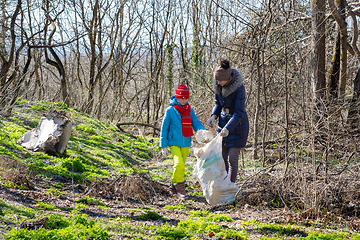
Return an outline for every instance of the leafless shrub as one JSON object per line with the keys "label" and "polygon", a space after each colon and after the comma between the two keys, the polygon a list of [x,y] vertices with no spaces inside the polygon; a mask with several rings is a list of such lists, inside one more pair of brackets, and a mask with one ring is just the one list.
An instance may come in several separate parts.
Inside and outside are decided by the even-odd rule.
{"label": "leafless shrub", "polygon": [[33,184],[32,185],[31,178],[35,176],[34,175],[33,169],[27,165],[18,160],[6,155],[0,155],[0,178],[7,182],[12,182],[21,187],[25,187],[29,189],[31,189]]}
{"label": "leafless shrub", "polygon": [[108,180],[93,181],[89,187],[85,191],[83,195],[86,195],[111,199],[116,199],[124,201],[145,201],[145,202],[153,200],[156,197],[160,197],[163,195],[168,195],[169,193],[166,187],[160,183],[152,180],[150,176],[144,173],[139,173],[132,175],[122,175],[112,179]]}
{"label": "leafless shrub", "polygon": [[359,175],[360,157],[358,146],[360,141],[359,137],[349,132],[346,123],[345,117],[342,117],[342,112],[346,107],[346,104],[330,108],[322,107],[327,110],[326,114],[318,114],[319,118],[318,122],[301,133],[290,139],[291,150],[284,159],[282,154],[276,154],[275,151],[286,152],[282,142],[278,142],[276,148],[269,148],[266,150],[269,155],[278,156],[275,164],[266,166],[261,170],[251,176],[251,179],[247,179],[242,187],[244,190],[239,199],[249,204],[258,205],[264,204],[268,206],[285,207],[301,210],[307,213],[307,217],[313,217],[320,214],[326,210],[331,212],[354,216],[358,214],[360,206],[359,202],[360,196],[360,186]]}

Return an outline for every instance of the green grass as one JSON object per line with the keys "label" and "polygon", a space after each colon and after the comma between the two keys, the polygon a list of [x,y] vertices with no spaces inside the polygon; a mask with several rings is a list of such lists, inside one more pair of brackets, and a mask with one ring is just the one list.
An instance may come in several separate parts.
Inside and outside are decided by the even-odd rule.
{"label": "green grass", "polygon": [[186,193],[189,195],[198,196],[203,196],[203,192],[195,191],[193,192]]}
{"label": "green grass", "polygon": [[306,232],[302,231],[299,226],[296,226],[288,224],[284,226],[285,225],[272,224],[274,223],[266,224],[260,224],[260,222],[257,226],[258,229],[265,232],[263,233],[265,234],[270,233],[268,234],[273,234],[278,237],[290,236],[297,237],[304,237],[307,235]]}
{"label": "green grass", "polygon": [[[154,146],[153,143],[148,143],[146,138],[140,137],[133,143],[127,141],[119,142],[118,139],[127,139],[126,134],[119,133],[116,128],[104,122],[94,119],[67,107],[66,104],[59,102],[54,103],[46,102],[32,102],[20,99],[18,104],[29,104],[31,108],[14,109],[12,118],[2,118],[0,121],[0,154],[4,154],[12,157],[18,160],[28,159],[29,165],[36,170],[36,175],[40,177],[50,177],[59,176],[69,179],[73,179],[78,182],[100,178],[106,178],[114,173],[133,173],[133,167],[129,162],[131,158],[135,161],[150,159],[149,154]],[[22,147],[16,143],[23,134],[34,127],[25,124],[34,122],[38,123],[42,115],[39,111],[45,110],[63,110],[72,119],[73,129],[66,153],[61,155],[51,155],[39,152],[28,152]],[[132,155],[136,154],[136,160]]]}
{"label": "green grass", "polygon": [[13,206],[9,204],[4,201],[0,200],[0,205],[2,212],[1,216],[0,217],[1,220],[7,222],[20,223],[25,220],[32,219],[36,217],[37,210],[32,208],[26,207],[21,205],[17,205]]}
{"label": "green grass", "polygon": [[39,202],[33,206],[35,207],[33,208],[44,210],[51,210],[49,211],[56,209],[57,207],[55,205],[44,202]]}
{"label": "green grass", "polygon": [[[341,232],[337,233],[332,233],[334,234],[316,232],[312,232],[307,235],[309,236],[304,237],[300,237],[297,239],[306,240],[342,240],[349,239],[349,234]],[[360,239],[360,235],[358,234],[354,234],[354,236],[350,239],[355,240],[356,238],[356,240]]]}
{"label": "green grass", "polygon": [[156,230],[157,238],[158,239],[181,239],[186,237],[190,237],[192,235],[186,230],[188,229],[181,228],[177,228],[166,224],[161,226]]}
{"label": "green grass", "polygon": [[47,189],[44,191],[44,192],[52,196],[59,196],[63,195],[63,193],[57,189],[51,188]]}
{"label": "green grass", "polygon": [[6,180],[2,179],[0,179],[0,186],[2,186],[8,188],[16,189],[25,190],[28,188],[26,187],[17,185],[17,184],[11,181]]}
{"label": "green grass", "polygon": [[188,217],[204,217],[208,216],[209,212],[208,210],[190,210],[190,216]]}
{"label": "green grass", "polygon": [[234,222],[234,220],[228,216],[224,214],[210,214],[205,218],[207,221],[214,222]]}
{"label": "green grass", "polygon": [[143,221],[152,220],[156,220],[163,219],[163,216],[160,215],[154,211],[147,211],[147,212],[140,215],[138,217],[139,220],[145,220]]}
{"label": "green grass", "polygon": [[46,222],[45,227],[47,228],[40,228],[35,230],[19,229],[13,229],[4,235],[4,239],[9,240],[21,239],[28,240],[53,239],[59,240],[64,239],[94,239],[105,240],[109,239],[109,233],[105,230],[99,227],[94,221],[88,220],[87,216],[78,212],[75,212],[75,217],[72,215],[68,216],[58,215],[48,215],[49,220]]}
{"label": "green grass", "polygon": [[101,206],[105,207],[106,205],[101,201],[95,198],[92,198],[88,196],[83,197],[85,198],[78,199],[74,202],[81,203],[97,202],[96,203],[97,206]]}
{"label": "green grass", "polygon": [[178,205],[167,205],[162,208],[165,209],[173,209],[182,210],[186,210],[187,208],[187,207],[181,204],[176,204]]}
{"label": "green grass", "polygon": [[230,238],[230,236],[240,239],[246,239],[248,234],[244,231],[229,231],[232,229],[224,228],[220,225],[207,220],[208,219],[204,219],[198,220],[189,219],[187,220],[181,220],[178,225],[179,230],[180,229],[184,229],[187,233],[188,232],[196,234],[204,234],[209,235],[209,233],[213,233],[215,236],[225,238]]}

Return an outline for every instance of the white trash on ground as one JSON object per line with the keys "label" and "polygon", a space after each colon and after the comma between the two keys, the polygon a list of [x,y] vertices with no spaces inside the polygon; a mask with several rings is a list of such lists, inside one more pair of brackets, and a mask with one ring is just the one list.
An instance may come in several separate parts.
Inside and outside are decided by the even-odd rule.
{"label": "white trash on ground", "polygon": [[195,154],[197,157],[197,162],[195,165],[193,173],[198,179],[203,190],[203,194],[209,204],[213,205],[224,204],[232,204],[235,200],[235,196],[239,188],[234,184],[236,183],[231,182],[226,171],[224,161],[222,157],[222,137],[218,134],[212,141],[208,143],[203,147],[198,150]]}
{"label": "white trash on ground", "polygon": [[29,150],[56,153],[62,153],[66,150],[67,144],[70,138],[72,125],[71,120],[64,115],[56,113],[51,116],[45,116],[41,118],[38,127],[25,133],[17,142],[17,143]]}

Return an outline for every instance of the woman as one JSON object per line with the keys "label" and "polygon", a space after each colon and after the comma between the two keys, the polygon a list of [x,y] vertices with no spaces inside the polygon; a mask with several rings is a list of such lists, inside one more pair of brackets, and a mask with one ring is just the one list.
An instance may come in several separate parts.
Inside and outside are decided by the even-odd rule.
{"label": "woman", "polygon": [[231,68],[229,61],[225,59],[221,61],[215,69],[214,74],[215,100],[214,106],[212,110],[211,117],[208,121],[208,125],[211,126],[215,123],[216,119],[220,119],[217,126],[217,132],[223,137],[222,146],[222,154],[229,177],[232,182],[236,181],[238,169],[238,164],[241,148],[245,147],[247,141],[249,130],[249,123],[247,114],[245,110],[245,88],[241,81],[243,81],[241,73],[235,68]]}

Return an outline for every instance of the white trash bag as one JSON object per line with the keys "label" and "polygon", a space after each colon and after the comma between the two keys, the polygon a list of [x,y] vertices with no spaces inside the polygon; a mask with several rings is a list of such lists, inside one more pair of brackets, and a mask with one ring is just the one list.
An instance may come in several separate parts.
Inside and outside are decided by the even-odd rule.
{"label": "white trash bag", "polygon": [[49,114],[49,116],[45,116],[41,118],[39,123],[37,127],[25,133],[16,143],[26,148],[35,152],[40,151],[50,153],[64,153],[66,150],[68,142],[70,138],[72,125],[70,119],[64,115],[60,113],[54,113]]}
{"label": "white trash bag", "polygon": [[222,137],[218,134],[214,139],[196,152],[197,158],[197,162],[194,168],[193,174],[197,177],[203,190],[203,194],[209,204],[213,205],[224,204],[230,204],[234,202],[236,193],[239,189],[229,178],[225,168],[225,164],[222,155]]}

